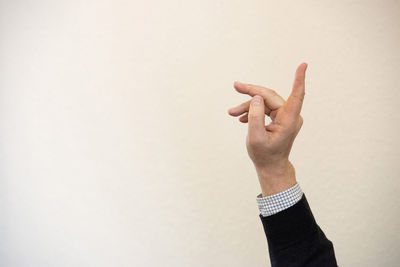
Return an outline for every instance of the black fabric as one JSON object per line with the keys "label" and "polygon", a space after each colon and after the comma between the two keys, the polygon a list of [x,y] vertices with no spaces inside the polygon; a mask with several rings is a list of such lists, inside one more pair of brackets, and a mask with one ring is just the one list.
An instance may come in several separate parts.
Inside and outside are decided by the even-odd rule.
{"label": "black fabric", "polygon": [[270,216],[264,217],[260,214],[261,219],[267,239],[269,250],[271,265],[274,267],[298,267],[302,266],[313,267],[337,267],[333,244],[325,235],[316,222],[314,218],[304,193],[301,200],[291,207],[275,214]]}

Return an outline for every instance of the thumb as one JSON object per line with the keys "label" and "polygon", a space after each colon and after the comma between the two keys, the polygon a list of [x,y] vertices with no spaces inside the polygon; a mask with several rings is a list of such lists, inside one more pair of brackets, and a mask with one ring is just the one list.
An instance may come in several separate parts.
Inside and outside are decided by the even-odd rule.
{"label": "thumb", "polygon": [[262,140],[266,133],[265,126],[265,106],[264,101],[262,97],[258,95],[255,95],[252,99],[250,105],[248,117],[248,135],[251,140],[257,141]]}

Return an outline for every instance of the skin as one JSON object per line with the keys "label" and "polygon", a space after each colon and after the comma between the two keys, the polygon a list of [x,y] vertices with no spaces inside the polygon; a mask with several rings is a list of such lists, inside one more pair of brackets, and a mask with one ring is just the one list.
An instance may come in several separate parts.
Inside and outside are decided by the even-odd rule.
{"label": "skin", "polygon": [[[305,94],[305,74],[307,67],[307,63],[302,63],[297,68],[291,93],[287,100],[283,98],[271,89],[257,85],[235,82],[234,87],[237,92],[251,96],[251,100],[245,102],[228,110],[229,115],[236,117],[240,116],[239,121],[243,123],[248,123],[248,131],[246,139],[246,145],[248,153],[255,167],[262,191],[262,196],[267,196],[275,194],[285,190],[295,185],[296,183],[295,169],[289,160],[289,155],[294,141],[303,124],[303,119],[300,114]],[[265,115],[271,117],[271,123],[265,126]]]}

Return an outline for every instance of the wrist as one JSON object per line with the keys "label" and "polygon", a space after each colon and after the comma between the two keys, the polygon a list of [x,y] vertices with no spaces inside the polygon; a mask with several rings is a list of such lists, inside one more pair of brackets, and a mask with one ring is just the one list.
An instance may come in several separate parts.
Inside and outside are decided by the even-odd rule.
{"label": "wrist", "polygon": [[286,190],[292,187],[297,183],[295,175],[295,170],[293,166],[289,160],[285,160],[276,164],[273,166],[269,166],[257,167],[256,165],[256,170],[261,188],[263,197],[272,195]]}

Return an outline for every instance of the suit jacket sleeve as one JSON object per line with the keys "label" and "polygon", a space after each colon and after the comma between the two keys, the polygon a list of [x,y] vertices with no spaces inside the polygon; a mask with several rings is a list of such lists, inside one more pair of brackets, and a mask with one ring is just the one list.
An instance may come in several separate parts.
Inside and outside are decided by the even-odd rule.
{"label": "suit jacket sleeve", "polygon": [[327,238],[316,222],[314,218],[304,193],[301,200],[292,206],[271,216],[264,217],[260,214],[260,216],[267,239],[271,263],[272,267],[298,267],[302,266],[317,267],[326,267],[337,266],[333,245]]}

